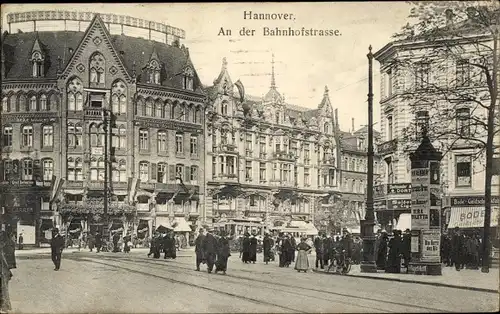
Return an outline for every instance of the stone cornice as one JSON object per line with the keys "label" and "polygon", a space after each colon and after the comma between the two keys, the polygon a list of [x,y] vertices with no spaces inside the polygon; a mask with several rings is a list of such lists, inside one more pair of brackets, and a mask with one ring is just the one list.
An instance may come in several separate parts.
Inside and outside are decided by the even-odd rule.
{"label": "stone cornice", "polygon": [[20,89],[27,90],[31,89],[35,90],[42,89],[52,89],[56,90],[58,89],[56,80],[49,81],[45,80],[38,82],[32,80],[26,81],[18,80],[14,80],[10,81],[4,80],[2,83],[2,94],[7,94],[9,89]]}
{"label": "stone cornice", "polygon": [[2,113],[2,122],[5,123],[46,123],[57,122],[59,121],[59,117],[57,112],[26,112],[22,113]]}
{"label": "stone cornice", "polygon": [[144,117],[136,117],[134,121],[134,125],[137,126],[151,127],[161,129],[171,129],[191,132],[202,133],[203,131],[202,125],[198,124],[195,124],[187,122],[172,120],[159,119]]}
{"label": "stone cornice", "polygon": [[205,96],[201,94],[196,93],[163,86],[159,85],[144,85],[137,83],[137,95],[143,95],[146,97],[150,96],[157,97],[162,97],[180,99],[200,103],[204,103]]}

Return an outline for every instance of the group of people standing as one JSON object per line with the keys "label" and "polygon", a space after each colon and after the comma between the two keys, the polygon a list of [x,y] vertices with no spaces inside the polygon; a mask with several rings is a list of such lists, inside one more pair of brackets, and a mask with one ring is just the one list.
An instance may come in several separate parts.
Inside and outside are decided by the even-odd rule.
{"label": "group of people standing", "polygon": [[455,270],[459,271],[464,268],[473,269],[479,269],[479,267],[482,263],[480,253],[482,242],[481,236],[477,233],[466,234],[460,231],[460,230],[457,226],[451,234],[444,234],[441,239],[441,259],[444,264],[449,267],[455,266]]}
{"label": "group of people standing", "polygon": [[351,234],[349,233],[347,229],[343,229],[343,236],[338,236],[334,237],[332,233],[331,237],[327,237],[326,233],[323,233],[316,237],[314,241],[314,245],[316,253],[315,267],[318,268],[318,265],[322,269],[335,261],[339,261],[344,255],[349,258],[352,258],[354,251],[354,241]]}
{"label": "group of people standing", "polygon": [[195,241],[196,263],[196,271],[200,271],[200,264],[207,264],[207,273],[212,273],[214,267],[215,265],[215,273],[222,272],[225,276],[227,269],[228,259],[231,255],[229,239],[224,231],[220,232],[217,236],[213,234],[213,229],[208,228],[205,233],[203,229],[200,229],[199,234]]}
{"label": "group of people standing", "polygon": [[164,254],[164,259],[170,258],[171,259],[176,259],[176,252],[178,248],[175,236],[173,231],[165,233],[155,232],[151,240],[150,250],[147,256],[150,257],[152,254],[155,259],[160,258],[162,250]]}
{"label": "group of people standing", "polygon": [[388,273],[401,273],[401,263],[407,270],[411,259],[411,233],[409,229],[406,229],[403,235],[401,230],[393,230],[393,237],[389,238],[387,231],[383,230],[377,233],[377,238],[375,243],[376,261],[377,269],[384,270]]}
{"label": "group of people standing", "polygon": [[255,263],[257,259],[257,252],[258,240],[253,232],[251,236],[250,235],[247,231],[243,237],[240,244],[241,244],[240,249],[240,258],[241,256],[243,262],[246,263]]}

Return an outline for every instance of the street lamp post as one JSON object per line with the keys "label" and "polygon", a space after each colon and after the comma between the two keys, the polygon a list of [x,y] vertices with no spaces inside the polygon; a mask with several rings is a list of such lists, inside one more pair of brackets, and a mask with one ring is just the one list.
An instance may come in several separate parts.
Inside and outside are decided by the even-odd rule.
{"label": "street lamp post", "polygon": [[373,144],[373,59],[372,48],[370,44],[367,56],[369,64],[368,75],[368,85],[369,89],[368,96],[368,147],[367,158],[368,162],[367,183],[367,194],[365,219],[361,221],[361,230],[363,241],[363,258],[360,266],[361,272],[375,272],[377,271],[374,259],[374,249],[375,239],[374,232],[375,218],[373,204],[373,181],[374,177],[373,168],[374,151]]}
{"label": "street lamp post", "polygon": [[108,155],[108,113],[106,109],[103,109],[103,120],[104,142],[104,168],[105,166],[104,173],[104,203],[103,214],[104,226],[109,226],[108,207],[108,202],[109,198],[108,191],[108,176],[109,176],[108,172],[109,168]]}

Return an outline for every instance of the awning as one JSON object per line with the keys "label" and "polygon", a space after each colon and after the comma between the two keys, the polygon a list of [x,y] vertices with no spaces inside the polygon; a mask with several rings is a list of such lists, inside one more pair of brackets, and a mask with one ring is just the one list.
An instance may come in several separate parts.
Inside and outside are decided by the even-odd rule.
{"label": "awning", "polygon": [[188,232],[192,231],[191,227],[190,226],[187,222],[184,217],[176,217],[174,220],[174,224],[176,224],[175,229],[174,227],[174,232]]}
{"label": "awning", "polygon": [[318,229],[315,227],[313,223],[309,222],[305,225],[307,225],[307,228],[306,235],[318,235]]}
{"label": "awning", "polygon": [[349,233],[355,234],[359,234],[361,233],[360,228],[360,227],[349,228],[348,226],[347,231],[348,229]]}
{"label": "awning", "polygon": [[[480,228],[484,226],[484,219],[485,207],[452,207],[451,210],[450,221],[448,225],[448,229],[457,227],[462,228]],[[491,221],[490,226],[494,227],[498,226],[498,214],[499,210],[498,206],[492,206],[491,210]]]}
{"label": "awning", "polygon": [[411,231],[411,214],[405,213],[402,214],[401,213],[394,229],[403,231],[407,229],[410,229]]}
{"label": "awning", "polygon": [[161,216],[157,216],[155,222],[156,227],[159,227],[161,225],[167,228],[169,228],[173,229],[170,223],[170,221],[169,217]]}

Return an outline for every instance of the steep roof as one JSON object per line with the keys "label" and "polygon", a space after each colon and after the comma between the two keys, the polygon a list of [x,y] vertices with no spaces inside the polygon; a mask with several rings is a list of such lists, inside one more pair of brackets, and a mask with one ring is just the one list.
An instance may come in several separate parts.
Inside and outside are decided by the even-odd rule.
{"label": "steep roof", "polygon": [[[32,79],[32,67],[29,61],[33,46],[37,37],[45,55],[46,65],[45,78],[52,79],[57,79],[58,57],[62,58],[61,69],[65,68],[70,58],[68,48],[76,49],[85,33],[74,31],[48,31],[44,32],[36,32],[7,34],[2,43],[2,49],[5,55],[6,69],[6,79]],[[188,49],[183,46],[179,47],[142,38],[137,38],[124,35],[111,35],[111,40],[117,52],[124,52],[120,56],[129,74],[137,73],[139,82],[143,83],[141,76],[142,68],[147,64],[154,52],[162,64],[162,86],[183,89],[183,72],[186,66],[192,66],[194,73],[194,83],[195,91],[202,92],[201,83],[190,58]]]}

